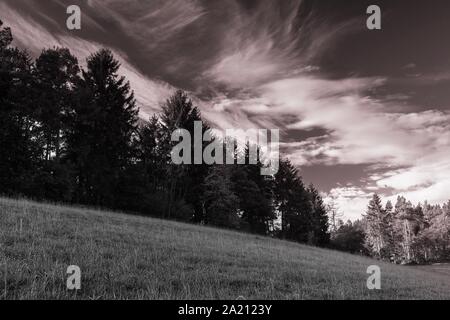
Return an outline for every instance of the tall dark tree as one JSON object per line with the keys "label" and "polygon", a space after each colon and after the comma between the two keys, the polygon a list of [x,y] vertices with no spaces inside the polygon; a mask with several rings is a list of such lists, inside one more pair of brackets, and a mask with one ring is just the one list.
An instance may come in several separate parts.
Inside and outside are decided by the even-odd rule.
{"label": "tall dark tree", "polygon": [[[192,207],[193,215],[189,218],[196,222],[200,222],[204,219],[201,196],[203,192],[203,182],[208,172],[208,167],[204,164],[187,165],[185,164],[178,165],[172,164],[171,157],[171,152],[173,148],[177,143],[170,140],[173,132],[178,129],[186,129],[191,135],[193,145],[195,121],[202,121],[202,134],[210,128],[203,121],[199,110],[185,92],[178,90],[174,95],[169,98],[163,106],[161,117],[162,128],[161,151],[165,156],[167,162],[166,173],[167,209],[166,216],[170,218],[177,214],[173,204],[183,199]],[[191,159],[194,160],[194,147],[191,150]]]}
{"label": "tall dark tree", "polygon": [[80,70],[77,58],[71,54],[68,49],[58,48],[44,50],[36,61],[35,75],[36,79],[36,90],[38,91],[37,104],[39,120],[41,124],[45,143],[45,149],[44,156],[47,161],[53,158],[59,161],[65,145],[66,128],[69,117],[73,112],[74,106],[74,89],[79,80],[79,74]]}
{"label": "tall dark tree", "polygon": [[239,208],[239,198],[235,195],[231,178],[232,168],[226,165],[217,165],[212,167],[209,174],[206,178],[204,184],[204,196],[205,220],[206,223],[213,225],[230,228],[238,228],[240,223],[238,214]]}
{"label": "tall dark tree", "polygon": [[39,133],[42,143],[42,167],[35,175],[35,182],[39,187],[37,197],[58,201],[59,200],[70,201],[72,197],[73,185],[70,166],[61,159],[66,156],[67,138],[70,118],[73,114],[75,100],[74,89],[79,81],[79,74],[80,70],[77,58],[71,54],[68,49],[56,48],[44,50],[36,61],[34,72],[36,100],[35,101],[36,115],[40,125]]}
{"label": "tall dark tree", "polygon": [[162,187],[167,177],[165,173],[166,167],[168,161],[167,156],[167,150],[164,149],[164,133],[159,119],[157,116],[153,116],[139,129],[139,144],[138,142],[139,157],[145,168],[145,171],[152,189],[156,192],[162,190]]}
{"label": "tall dark tree", "polygon": [[[274,210],[273,195],[273,182],[271,177],[261,175],[261,171],[263,164],[258,160],[253,164],[250,163],[250,150],[254,147],[247,143],[244,150],[237,150],[236,158],[243,157],[245,164],[240,165],[236,165],[232,175],[232,180],[235,186],[234,193],[238,196],[240,204],[240,209],[242,214],[243,226],[253,233],[266,234],[270,233],[273,228],[273,222],[276,217]],[[260,159],[258,155],[255,159]],[[257,152],[261,151],[256,148]]]}
{"label": "tall dark tree", "polygon": [[126,169],[132,162],[135,156],[132,142],[135,137],[137,129],[138,113],[133,93],[128,82],[119,73],[120,64],[109,50],[102,50],[90,56],[87,61],[87,70],[82,72],[82,78],[76,88],[78,101],[75,106],[75,112],[71,121],[72,125],[68,140],[69,157],[73,162],[75,169],[77,188],[76,198],[77,202],[106,206],[114,206],[115,198],[120,196],[117,192],[119,182]]}
{"label": "tall dark tree", "polygon": [[281,160],[279,170],[275,177],[275,197],[278,211],[281,213],[282,228],[281,233],[282,237],[293,240],[306,243],[311,237],[311,230],[312,220],[310,200],[307,192],[300,177],[297,169],[293,166],[289,160]]}
{"label": "tall dark tree", "polygon": [[33,189],[32,182],[32,177],[39,165],[39,142],[36,138],[38,127],[33,103],[34,99],[33,92],[34,81],[32,75],[33,63],[27,53],[11,46],[13,38],[9,28],[3,28],[0,20],[0,151],[0,193],[7,194],[25,194],[30,195]]}
{"label": "tall dark tree", "polygon": [[366,254],[366,249],[364,245],[365,239],[365,235],[363,223],[359,220],[354,222],[350,221],[344,224],[343,221],[337,228],[333,238],[331,242],[331,247],[338,250],[349,252],[355,254]]}
{"label": "tall dark tree", "polygon": [[329,225],[327,210],[322,198],[320,195],[318,190],[311,184],[308,188],[308,192],[310,201],[311,211],[311,230],[310,243],[320,246],[324,246],[328,244],[330,240]]}

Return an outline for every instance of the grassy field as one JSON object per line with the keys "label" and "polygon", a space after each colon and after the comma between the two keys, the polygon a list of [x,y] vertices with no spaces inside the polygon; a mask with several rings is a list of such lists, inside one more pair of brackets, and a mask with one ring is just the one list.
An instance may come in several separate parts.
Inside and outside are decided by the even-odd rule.
{"label": "grassy field", "polygon": [[[258,236],[149,218],[5,199],[0,199],[0,299],[235,299],[240,296],[251,299],[450,299],[450,278],[449,273],[421,267],[417,268],[396,266],[361,257]],[[66,290],[67,268],[70,264],[80,266],[82,273],[82,289],[78,292]],[[382,289],[373,291],[366,289],[367,267],[374,264],[380,265],[382,274]]]}

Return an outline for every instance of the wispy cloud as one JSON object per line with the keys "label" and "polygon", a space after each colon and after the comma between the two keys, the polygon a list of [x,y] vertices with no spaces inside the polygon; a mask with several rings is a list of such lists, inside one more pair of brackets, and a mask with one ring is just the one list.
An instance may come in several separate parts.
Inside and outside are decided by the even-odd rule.
{"label": "wispy cloud", "polygon": [[[44,48],[59,47],[65,47],[70,49],[74,55],[80,59],[80,63],[84,65],[86,59],[93,53],[106,46],[99,43],[84,40],[75,36],[59,35],[51,33],[30,17],[24,16],[8,6],[4,3],[0,3],[0,11],[5,14],[5,23],[12,28],[16,44],[24,48],[37,57]],[[160,105],[175,89],[168,84],[158,80],[154,80],[150,79],[144,75],[128,61],[128,57],[116,48],[110,48],[121,64],[120,72],[129,80],[134,92],[143,117],[147,117],[160,109]]]}

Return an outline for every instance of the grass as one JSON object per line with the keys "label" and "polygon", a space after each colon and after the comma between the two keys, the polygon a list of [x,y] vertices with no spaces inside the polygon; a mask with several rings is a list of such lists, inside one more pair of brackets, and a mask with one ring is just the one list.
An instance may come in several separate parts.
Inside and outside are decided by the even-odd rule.
{"label": "grass", "polygon": [[[247,234],[143,217],[0,198],[0,299],[235,299],[240,296],[250,299],[450,299],[450,278],[448,273],[431,269],[396,266],[358,256]],[[373,291],[366,288],[367,266],[376,264],[381,267],[382,289]],[[82,274],[81,291],[69,291],[66,287],[68,265],[80,266]]]}

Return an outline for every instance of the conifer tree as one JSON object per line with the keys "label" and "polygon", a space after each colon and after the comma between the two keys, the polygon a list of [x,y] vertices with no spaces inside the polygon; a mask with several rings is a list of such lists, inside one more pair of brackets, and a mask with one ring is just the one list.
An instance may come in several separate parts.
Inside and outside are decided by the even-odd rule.
{"label": "conifer tree", "polygon": [[82,77],[76,89],[78,100],[76,104],[68,140],[69,158],[74,162],[77,185],[77,202],[109,206],[114,206],[114,201],[121,176],[134,157],[133,142],[137,129],[137,122],[138,110],[136,106],[133,93],[128,82],[118,74],[120,65],[109,50],[102,50],[90,56],[87,61],[87,70],[82,72]]}
{"label": "conifer tree", "polygon": [[387,244],[384,232],[385,230],[385,222],[384,220],[385,212],[381,203],[380,197],[376,194],[374,194],[368,206],[366,213],[364,217],[366,226],[365,233],[366,231],[366,245],[368,249],[372,252],[374,256],[380,258],[384,258],[384,250]]}

